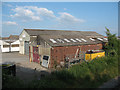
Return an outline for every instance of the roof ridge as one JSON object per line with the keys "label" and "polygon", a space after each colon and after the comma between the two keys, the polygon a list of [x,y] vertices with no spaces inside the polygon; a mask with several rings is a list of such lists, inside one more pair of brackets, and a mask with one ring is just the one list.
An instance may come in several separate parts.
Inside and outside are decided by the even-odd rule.
{"label": "roof ridge", "polygon": [[34,31],[32,30],[39,31],[60,31],[73,32],[96,32],[94,31],[82,31],[70,30],[58,30],[46,29],[23,29],[25,30],[29,30]]}

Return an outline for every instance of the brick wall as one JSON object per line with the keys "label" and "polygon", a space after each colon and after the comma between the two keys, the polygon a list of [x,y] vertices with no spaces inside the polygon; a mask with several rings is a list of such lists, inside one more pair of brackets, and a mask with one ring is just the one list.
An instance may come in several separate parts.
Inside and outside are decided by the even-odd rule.
{"label": "brick wall", "polygon": [[50,66],[48,67],[52,68],[54,64],[55,60],[57,63],[58,64],[60,64],[61,61],[65,61],[64,60],[67,55],[73,55],[74,56],[78,48],[79,48],[78,52],[79,52],[81,47],[81,51],[93,50],[97,50],[102,49],[102,44],[97,44],[95,45],[88,45],[74,46],[69,46],[59,47],[55,47],[51,48],[51,53]]}

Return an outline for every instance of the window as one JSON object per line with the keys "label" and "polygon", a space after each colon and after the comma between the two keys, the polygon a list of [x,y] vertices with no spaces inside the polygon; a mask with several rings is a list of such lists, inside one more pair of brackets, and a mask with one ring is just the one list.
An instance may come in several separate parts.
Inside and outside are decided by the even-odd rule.
{"label": "window", "polygon": [[91,38],[90,39],[90,40],[95,41],[95,39]]}
{"label": "window", "polygon": [[103,41],[103,39],[99,38],[96,39]]}
{"label": "window", "polygon": [[81,38],[82,41],[87,42],[85,39]]}
{"label": "window", "polygon": [[72,40],[70,41],[77,42],[77,41],[73,39],[69,39]]}
{"label": "window", "polygon": [[13,47],[19,47],[19,44],[15,44],[13,45],[11,46]]}
{"label": "window", "polygon": [[76,38],[77,41],[82,42],[80,39]]}
{"label": "window", "polygon": [[71,42],[67,39],[63,39],[67,42]]}
{"label": "window", "polygon": [[56,39],[61,43],[64,43],[64,41],[60,39]]}
{"label": "window", "polygon": [[7,48],[11,45],[3,45],[3,48]]}
{"label": "window", "polygon": [[58,43],[53,39],[51,39],[49,40],[53,42],[51,43]]}

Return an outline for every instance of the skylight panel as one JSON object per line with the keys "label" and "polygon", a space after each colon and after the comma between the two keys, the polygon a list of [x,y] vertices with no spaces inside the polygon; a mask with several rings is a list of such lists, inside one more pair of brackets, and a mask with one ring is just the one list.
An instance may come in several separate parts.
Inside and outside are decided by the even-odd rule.
{"label": "skylight panel", "polygon": [[95,41],[95,39],[91,38],[90,39],[90,40]]}
{"label": "skylight panel", "polygon": [[51,43],[58,43],[53,39],[51,39],[49,40],[53,42]]}
{"label": "skylight panel", "polygon": [[71,42],[67,39],[63,39],[67,42]]}
{"label": "skylight panel", "polygon": [[88,41],[82,38],[81,39],[82,41],[86,42]]}
{"label": "skylight panel", "polygon": [[103,41],[103,39],[99,38],[96,39]]}
{"label": "skylight panel", "polygon": [[70,41],[77,42],[77,41],[73,39],[69,39],[72,40]]}
{"label": "skylight panel", "polygon": [[64,43],[64,41],[60,39],[56,39],[61,43]]}
{"label": "skylight panel", "polygon": [[80,39],[76,38],[77,41],[82,42]]}
{"label": "skylight panel", "polygon": [[105,38],[103,39],[107,40],[109,39]]}

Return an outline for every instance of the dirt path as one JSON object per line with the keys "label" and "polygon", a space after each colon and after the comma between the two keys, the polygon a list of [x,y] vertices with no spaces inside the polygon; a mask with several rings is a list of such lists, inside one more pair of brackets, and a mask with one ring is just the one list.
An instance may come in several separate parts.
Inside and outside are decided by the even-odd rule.
{"label": "dirt path", "polygon": [[34,79],[39,79],[42,77],[40,76],[44,74],[45,75],[49,75],[50,74],[50,70],[48,70],[48,69],[41,66],[40,65],[40,64],[32,62],[23,62],[21,63],[16,63],[16,76],[20,78],[22,80],[26,82],[24,83],[26,83],[33,80]]}
{"label": "dirt path", "polygon": [[99,89],[102,88],[115,88],[119,87],[120,83],[120,76],[118,77],[117,77],[113,79],[110,80],[99,87]]}

